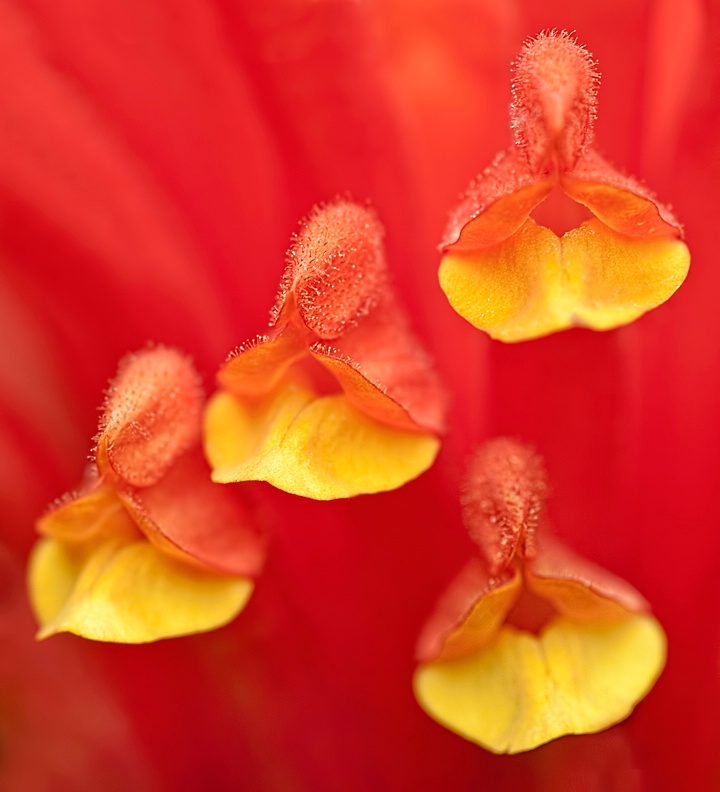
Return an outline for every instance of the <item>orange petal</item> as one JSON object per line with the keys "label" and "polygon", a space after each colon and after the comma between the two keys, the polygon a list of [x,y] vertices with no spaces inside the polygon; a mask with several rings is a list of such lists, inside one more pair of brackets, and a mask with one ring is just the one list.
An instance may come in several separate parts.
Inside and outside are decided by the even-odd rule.
{"label": "orange petal", "polygon": [[287,298],[293,294],[299,316],[306,327],[320,339],[329,340],[340,336],[370,312],[387,286],[387,270],[383,245],[383,229],[375,213],[370,209],[345,200],[339,200],[327,205],[316,207],[304,222],[288,254],[288,261],[274,313],[273,324],[283,312]]}
{"label": "orange petal", "polygon": [[205,451],[213,471],[213,480],[224,483],[236,481],[262,480],[288,492],[321,500],[349,497],[360,494],[391,490],[403,485],[429,468],[439,450],[439,441],[433,436],[384,425],[356,410],[343,395],[319,397],[299,383],[287,380],[273,393],[260,399],[241,399],[222,391],[211,398],[206,411]]}
{"label": "orange petal", "polygon": [[590,621],[619,618],[634,612],[644,612],[649,610],[649,605],[639,592],[627,582],[606,570],[581,557],[551,538],[545,537],[531,563],[526,565],[525,574],[527,584],[532,591],[552,604],[557,613],[575,620]]}
{"label": "orange petal", "polygon": [[52,506],[37,522],[37,529],[41,534],[72,543],[82,543],[92,541],[100,537],[128,537],[139,536],[138,530],[129,516],[115,490],[106,486],[98,485],[86,493],[68,495]]}
{"label": "orange petal", "polygon": [[[367,414],[380,416],[387,413],[390,425],[409,426],[438,433],[444,432],[448,400],[446,392],[430,360],[411,330],[401,307],[389,288],[374,310],[359,323],[333,342],[332,346],[315,344],[312,349],[315,358],[332,371],[351,401]],[[375,396],[368,396],[367,386],[359,382],[356,371],[377,391],[381,392],[400,407],[400,411],[387,405],[381,408]]]}
{"label": "orange petal", "polygon": [[455,578],[438,602],[433,613],[426,623],[417,644],[416,655],[420,662],[452,660],[478,651],[494,639],[521,592],[522,578],[513,568],[497,578],[490,578],[485,567],[479,559],[472,559]]}
{"label": "orange petal", "polygon": [[589,150],[574,170],[561,176],[561,187],[572,199],[584,205],[600,220],[614,231],[631,236],[650,238],[661,236],[681,237],[682,228],[669,208],[660,203],[652,192],[631,177],[619,172],[594,151]]}
{"label": "orange petal", "polygon": [[618,234],[594,219],[558,238],[553,232],[528,220],[520,230],[504,243],[468,254],[447,254],[442,261],[439,274],[441,287],[458,313],[494,338],[509,342],[531,339],[574,326],[585,326],[600,330],[609,329],[632,321],[669,298],[682,282],[689,266],[689,255],[685,244],[670,238],[646,239]]}
{"label": "orange petal", "polygon": [[159,346],[128,356],[120,363],[117,375],[110,385],[100,423],[97,453],[98,468],[103,475],[110,469],[122,480],[133,486],[143,487],[152,485],[162,477],[178,456],[199,439],[201,414],[204,397],[198,376],[188,358],[175,349]]}
{"label": "orange petal", "polygon": [[316,346],[312,349],[313,358],[333,374],[349,402],[366,415],[384,424],[410,430],[419,430],[418,425],[411,417],[403,406],[389,396],[384,388],[372,382],[350,361],[340,357],[340,353],[331,348]]}
{"label": "orange petal", "polygon": [[266,393],[274,388],[292,364],[302,358],[307,352],[307,333],[302,332],[295,324],[288,324],[279,331],[269,336],[260,336],[240,346],[230,357],[219,371],[217,378],[220,385],[234,394],[252,396]]}
{"label": "orange petal", "polygon": [[452,212],[441,245],[444,252],[457,253],[468,252],[500,243],[520,229],[531,213],[550,193],[556,183],[556,176],[537,177],[529,172],[526,164],[514,148],[503,154],[470,185],[461,204]]}
{"label": "orange petal", "polygon": [[202,567],[238,576],[255,576],[260,572],[265,558],[265,541],[256,528],[251,513],[239,498],[240,494],[212,482],[207,464],[198,448],[185,454],[158,484],[142,490],[122,493],[120,498],[148,539],[160,549],[187,563],[198,563]]}

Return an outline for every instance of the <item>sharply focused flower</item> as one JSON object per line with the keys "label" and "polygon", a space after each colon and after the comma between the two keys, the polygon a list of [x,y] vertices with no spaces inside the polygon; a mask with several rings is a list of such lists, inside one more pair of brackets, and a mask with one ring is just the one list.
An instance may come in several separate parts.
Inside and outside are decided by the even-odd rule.
{"label": "sharply focused flower", "polygon": [[[78,485],[100,393],[122,357],[152,339],[189,352],[208,392],[227,350],[264,328],[289,237],[308,208],[347,194],[372,205],[382,221],[393,289],[452,397],[447,430],[435,462],[423,476],[391,492],[319,502],[260,485],[269,552],[262,575],[241,617],[215,631],[131,647],[61,635],[39,642],[3,641],[5,662],[43,670],[42,682],[25,684],[37,714],[16,729],[14,689],[0,690],[0,722],[15,729],[0,758],[0,788],[10,767],[69,745],[43,716],[43,700],[72,715],[83,751],[72,749],[75,789],[106,789],[104,744],[82,736],[99,732],[93,698],[110,693],[116,712],[145,759],[153,790],[239,789],[326,792],[592,789],[652,792],[713,788],[717,785],[720,639],[715,582],[720,550],[717,528],[720,345],[712,327],[718,300],[716,186],[720,178],[720,7],[700,0],[609,0],[598,4],[562,0],[365,0],[235,0],[0,0],[0,414],[2,539],[19,568],[36,537],[33,523],[57,494]],[[639,587],[668,636],[668,663],[654,689],[626,720],[599,734],[564,737],[515,756],[497,756],[428,718],[413,696],[414,648],[423,624],[448,582],[474,551],[456,513],[459,479],[472,448],[498,435],[518,437],[543,452],[557,496],[548,503],[557,541]],[[527,37],[552,28],[573,30],[602,65],[603,87],[595,134],[604,154],[672,203],[692,251],[693,270],[675,297],[635,322],[603,334],[575,328],[524,344],[496,344],[453,311],[437,283],[437,244],[462,187],[507,143],[508,66]],[[557,186],[531,217],[558,234],[580,223],[566,211],[583,208]],[[76,673],[54,672],[58,644]],[[101,676],[98,687],[83,685],[85,667]],[[253,485],[221,485],[228,496]],[[133,753],[113,753],[131,769]]]}
{"label": "sharply focused flower", "polygon": [[439,448],[438,434],[444,430],[445,394],[421,347],[412,335],[389,285],[379,221],[371,211],[344,200],[314,210],[291,247],[268,334],[243,344],[221,369],[218,379],[223,389],[209,404],[206,421],[206,450],[216,482],[265,480],[288,492],[323,500],[394,489],[425,471],[433,462]]}
{"label": "sharply focused flower", "polygon": [[575,555],[544,533],[547,482],[538,454],[514,441],[499,438],[480,449],[473,458],[464,488],[465,523],[485,558],[473,558],[442,597],[419,642],[418,654],[421,664],[415,676],[416,697],[429,714],[459,734],[497,753],[514,753],[530,750],[562,735],[598,732],[624,719],[655,682],[665,663],[665,635],[641,595],[623,580]]}
{"label": "sharply focused flower", "polygon": [[230,492],[210,482],[208,468],[198,450],[200,419],[204,396],[190,360],[174,350],[157,346],[124,359],[109,390],[100,423],[94,463],[90,466],[80,490],[61,499],[39,520],[38,529],[44,536],[32,554],[30,574],[32,601],[41,624],[40,638],[66,631],[97,640],[137,643],[212,629],[226,624],[244,607],[253,589],[252,577],[258,573],[263,561],[263,542],[248,513]]}
{"label": "sharply focused flower", "polygon": [[[502,341],[521,341],[577,325],[603,330],[627,323],[669,298],[684,280],[689,266],[689,252],[680,240],[681,227],[668,208],[662,206],[646,188],[609,165],[592,146],[599,75],[591,55],[568,34],[551,31],[527,42],[514,67],[511,125],[515,146],[501,155],[474,182],[461,206],[454,213],[446,232],[439,280],[453,307],[470,322]],[[575,203],[576,217],[584,206],[595,217],[560,235],[531,219],[530,214],[558,188]]]}

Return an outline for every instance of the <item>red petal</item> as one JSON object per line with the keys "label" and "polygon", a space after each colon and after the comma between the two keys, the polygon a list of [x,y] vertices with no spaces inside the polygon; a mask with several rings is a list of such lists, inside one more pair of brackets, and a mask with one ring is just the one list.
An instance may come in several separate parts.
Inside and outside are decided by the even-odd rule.
{"label": "red petal", "polygon": [[[385,298],[358,326],[351,329],[333,343],[334,352],[329,353],[337,359],[341,356],[347,358],[354,368],[407,412],[418,427],[440,433],[444,431],[448,397],[439,377],[426,353],[411,331],[404,313],[392,294],[387,292]],[[328,354],[328,348],[315,347],[314,354]]]}
{"label": "red petal", "polygon": [[155,545],[186,562],[199,561],[203,566],[236,576],[254,576],[260,572],[265,558],[265,539],[259,533],[251,512],[239,497],[239,493],[226,486],[211,483],[209,469],[198,448],[182,456],[159,483],[140,491],[132,490],[121,493],[121,497],[141,529]]}
{"label": "red petal", "polygon": [[274,388],[290,366],[304,356],[307,351],[306,334],[302,332],[294,325],[289,325],[273,336],[260,336],[240,346],[231,356],[219,371],[217,378],[220,385],[236,395],[255,396],[267,393]]}

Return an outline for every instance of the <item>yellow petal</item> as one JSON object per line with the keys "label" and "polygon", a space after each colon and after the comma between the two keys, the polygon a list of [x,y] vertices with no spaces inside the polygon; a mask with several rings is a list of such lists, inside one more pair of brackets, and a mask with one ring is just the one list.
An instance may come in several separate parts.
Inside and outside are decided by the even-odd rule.
{"label": "yellow petal", "polygon": [[141,643],[216,629],[229,622],[242,610],[252,593],[253,583],[247,579],[215,575],[192,568],[170,559],[146,541],[125,543],[109,541],[91,547],[84,554],[62,542],[52,539],[42,539],[35,548],[30,561],[29,582],[32,603],[41,625],[38,637],[43,638],[61,632],[70,632],[89,639],[123,643]]}
{"label": "yellow petal", "polygon": [[353,408],[342,394],[317,398],[311,391],[286,381],[275,393],[261,399],[243,400],[221,391],[211,399],[206,412],[205,450],[213,471],[213,480],[224,483],[251,480],[267,481],[282,490],[314,499],[325,500],[395,489],[413,479],[430,467],[439,449],[439,440],[434,436],[383,425]]}
{"label": "yellow petal", "polygon": [[562,242],[564,259],[570,281],[577,283],[578,300],[570,318],[573,324],[604,330],[628,323],[665,301],[679,288],[687,274],[690,261],[689,251],[685,244],[671,237],[653,238],[630,237],[613,231],[597,220],[592,220],[564,235]]}
{"label": "yellow petal", "polygon": [[505,626],[495,641],[471,656],[447,662],[428,663],[419,667],[414,680],[416,697],[423,708],[435,719],[456,733],[496,753],[515,753],[529,750],[564,735],[598,732],[624,719],[652,687],[664,666],[666,651],[665,635],[657,621],[646,614],[634,614],[624,619],[594,623],[577,623],[561,618],[554,620],[539,636]]}
{"label": "yellow petal", "polygon": [[474,326],[487,332],[491,337],[505,341],[518,341],[545,335],[567,325],[568,309],[563,300],[560,246],[560,240],[553,232],[528,220],[515,234],[500,244],[477,249],[470,253],[446,254],[442,261],[439,272],[440,285],[454,309]]}
{"label": "yellow petal", "polygon": [[441,287],[456,311],[475,326],[497,339],[509,342],[531,339],[574,326],[585,326],[598,330],[609,329],[632,321],[669,298],[685,278],[689,265],[689,252],[683,243],[670,237],[654,238],[630,237],[616,232],[594,219],[560,237],[529,220],[514,235],[502,243],[468,253],[448,253],[442,260],[439,275]]}

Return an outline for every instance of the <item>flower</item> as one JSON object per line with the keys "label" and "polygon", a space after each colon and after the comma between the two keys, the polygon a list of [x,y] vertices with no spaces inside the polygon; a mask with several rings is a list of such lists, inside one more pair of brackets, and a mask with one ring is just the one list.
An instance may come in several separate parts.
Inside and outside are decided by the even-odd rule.
{"label": "flower", "polygon": [[217,628],[234,618],[247,603],[253,588],[252,577],[260,571],[264,555],[264,542],[253,526],[251,516],[232,495],[209,481],[208,469],[199,452],[200,413],[204,398],[191,362],[175,350],[157,346],[124,359],[109,390],[100,423],[94,457],[80,490],[56,502],[37,524],[44,537],[34,550],[30,565],[30,583],[33,605],[41,623],[40,638],[66,631],[97,640],[137,643]]}
{"label": "flower", "polygon": [[[391,493],[320,503],[274,491],[268,493],[269,555],[260,583],[239,619],[214,633],[138,646],[107,645],[60,635],[29,648],[38,663],[48,662],[55,641],[74,642],[78,664],[97,664],[128,719],[161,789],[562,789],[572,784],[619,789],[709,788],[717,779],[718,632],[715,612],[718,350],[710,322],[717,300],[714,184],[718,174],[717,8],[700,2],[500,3],[493,0],[365,3],[209,2],[4,0],[0,5],[3,32],[1,177],[3,338],[0,378],[3,540],[22,558],[35,538],[33,522],[50,500],[79,481],[99,394],[122,356],[153,338],[191,354],[207,388],[227,350],[264,327],[290,233],[311,207],[342,193],[371,200],[383,225],[394,287],[453,396],[447,434],[435,465],[421,478]],[[458,482],[467,456],[479,441],[502,434],[521,438],[545,456],[558,496],[551,502],[553,526],[560,541],[641,589],[668,634],[668,665],[658,684],[627,721],[602,734],[563,738],[517,757],[495,756],[440,727],[417,706],[410,685],[416,636],[438,596],[471,552],[457,515]],[[507,141],[508,67],[524,38],[552,26],[574,31],[603,66],[603,84],[596,134],[607,155],[672,201],[693,252],[693,271],[674,299],[629,326],[602,334],[575,329],[525,344],[496,345],[456,315],[437,286],[437,243],[458,193]],[[87,691],[68,678],[79,719]]]}
{"label": "flower", "polygon": [[[550,31],[527,42],[514,67],[511,122],[515,146],[503,153],[480,175],[452,216],[443,243],[444,254],[439,273],[441,285],[454,308],[474,325],[503,341],[522,341],[576,325],[605,330],[630,322],[668,298],[684,280],[689,266],[689,249],[680,241],[681,227],[668,208],[659,204],[651,192],[607,163],[592,145],[599,75],[591,55],[566,32]],[[535,222],[529,215],[558,187],[580,207],[587,207],[594,217],[560,236]]]}
{"label": "flower", "polygon": [[437,434],[444,430],[445,395],[434,371],[413,336],[389,286],[382,248],[382,228],[372,212],[348,201],[337,201],[312,213],[292,246],[271,321],[270,334],[244,343],[222,368],[217,378],[223,390],[213,398],[206,412],[206,451],[216,482],[265,480],[286,491],[323,500],[394,489],[428,469],[440,448]]}
{"label": "flower", "polygon": [[471,462],[464,493],[465,521],[485,559],[472,558],[446,592],[420,638],[417,652],[421,663],[415,675],[416,697],[429,714],[461,735],[499,754],[531,750],[559,736],[599,732],[627,717],[637,702],[648,693],[665,664],[665,635],[640,594],[626,582],[572,553],[545,533],[547,479],[538,454],[516,442],[501,437],[480,448]]}

